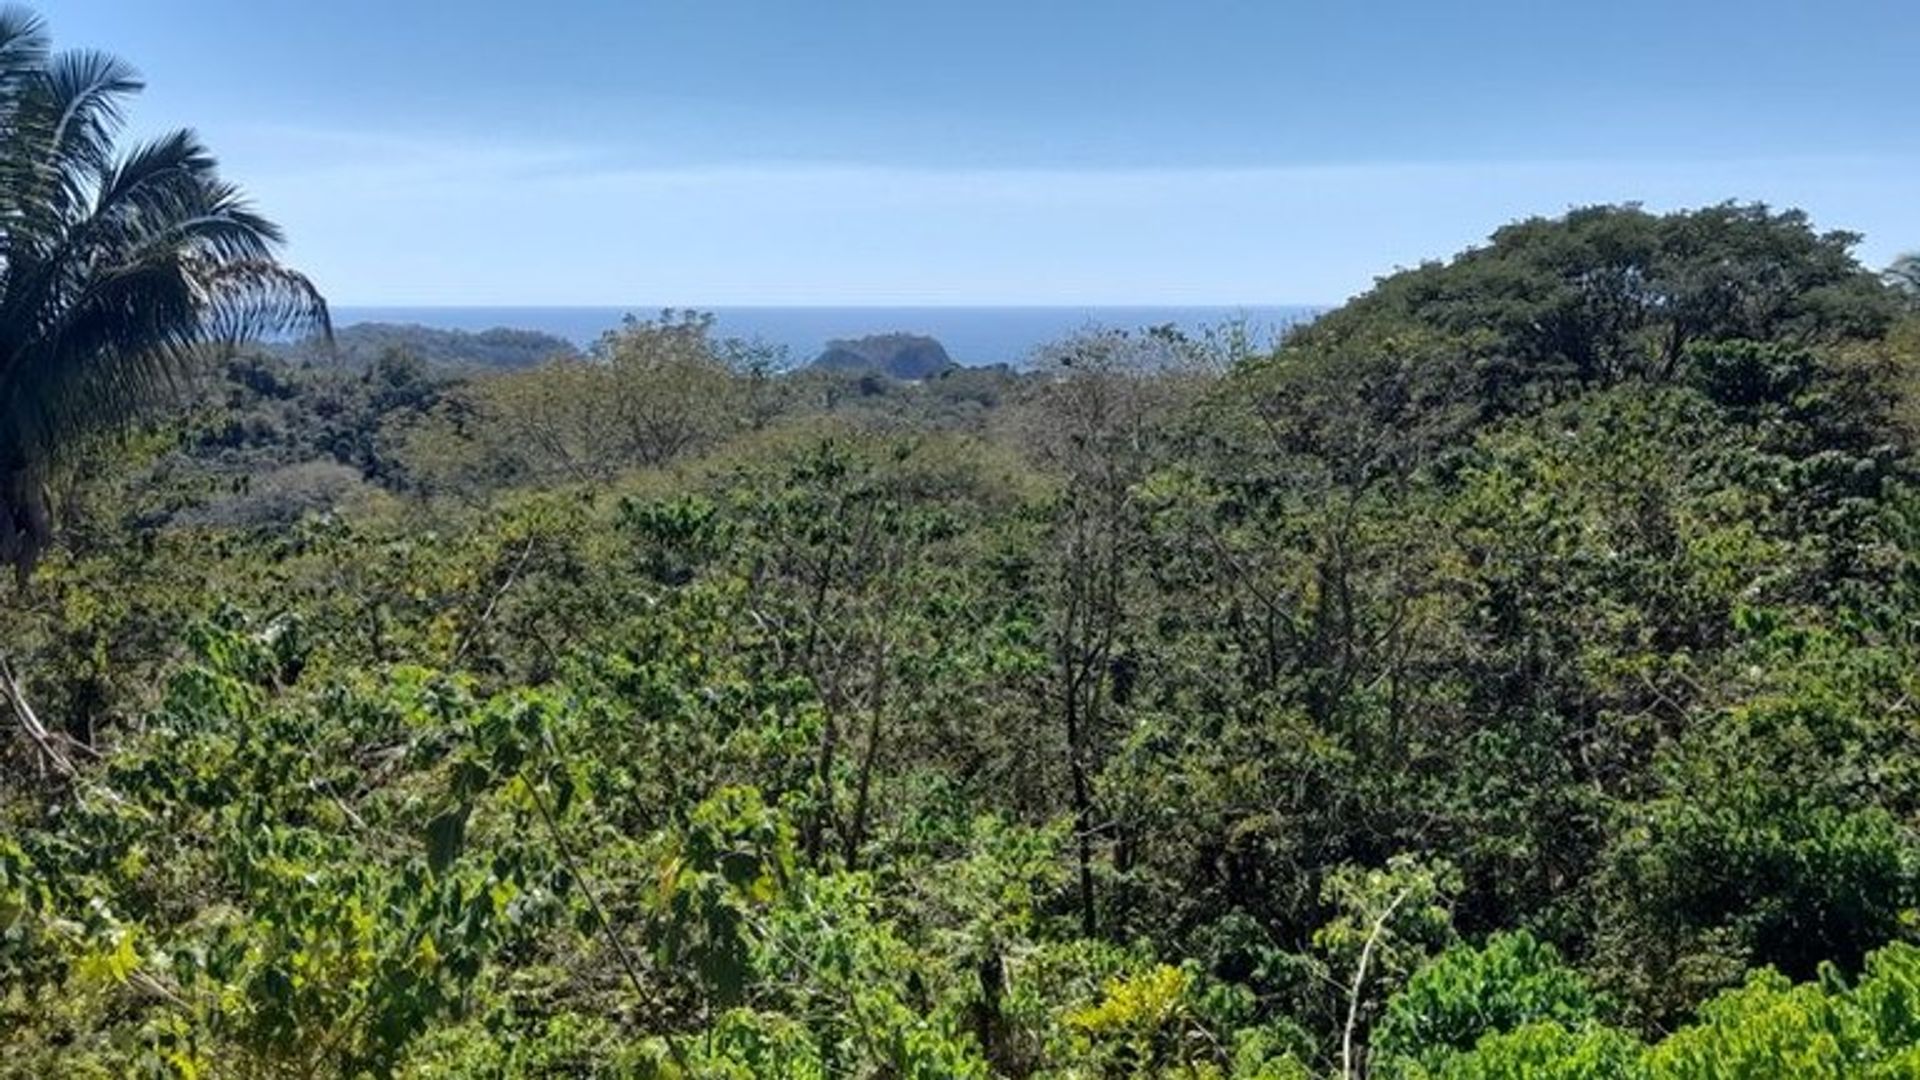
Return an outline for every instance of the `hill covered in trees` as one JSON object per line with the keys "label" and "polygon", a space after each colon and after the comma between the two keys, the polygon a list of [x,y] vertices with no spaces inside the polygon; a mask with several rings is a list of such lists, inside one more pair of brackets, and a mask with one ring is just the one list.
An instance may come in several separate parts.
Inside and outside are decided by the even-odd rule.
{"label": "hill covered in trees", "polygon": [[297,363],[341,366],[356,371],[365,371],[386,354],[400,352],[427,363],[455,367],[515,369],[530,367],[555,357],[578,357],[580,350],[563,338],[537,331],[501,327],[475,332],[396,323],[362,322],[335,329],[328,338],[315,338],[282,346],[275,351]]}
{"label": "hill covered in trees", "polygon": [[1174,334],[1087,333],[1055,344],[1035,371],[954,370],[914,383],[820,369],[783,373],[694,314],[632,322],[589,353],[504,372],[453,372],[397,351],[353,372],[240,353],[203,369],[186,408],[49,476],[65,529],[27,588],[9,593],[0,843],[0,1075],[796,1077],[1663,1077],[1903,1075],[1920,1052],[1920,469],[1920,324],[1911,293],[1856,262],[1851,237],[1754,205],[1669,214],[1607,206],[1513,224],[1470,252],[1403,272],[1267,350]]}

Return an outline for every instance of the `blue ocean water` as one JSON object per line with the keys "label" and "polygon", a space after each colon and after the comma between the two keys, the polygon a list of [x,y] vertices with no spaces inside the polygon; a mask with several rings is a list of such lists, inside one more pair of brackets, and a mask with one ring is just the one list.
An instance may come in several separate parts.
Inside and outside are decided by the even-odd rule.
{"label": "blue ocean water", "polygon": [[[1242,322],[1258,342],[1268,340],[1295,323],[1311,317],[1318,309],[1302,306],[909,307],[721,307],[711,309],[719,336],[754,340],[785,349],[790,363],[803,364],[819,354],[830,340],[894,332],[925,334],[941,342],[955,361],[965,364],[1022,363],[1040,346],[1088,328],[1135,329],[1171,324],[1191,334],[1232,322]],[[362,322],[406,323],[476,332],[498,327],[543,331],[586,347],[630,313],[649,318],[659,309],[596,307],[338,307],[332,313],[337,327]]]}

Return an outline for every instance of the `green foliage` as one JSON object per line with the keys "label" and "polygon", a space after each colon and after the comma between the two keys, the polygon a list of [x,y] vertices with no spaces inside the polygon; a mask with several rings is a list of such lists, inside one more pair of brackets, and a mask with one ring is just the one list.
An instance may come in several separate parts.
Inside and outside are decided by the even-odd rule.
{"label": "green foliage", "polygon": [[[1904,775],[1913,754],[1911,726],[1896,718],[1911,678],[1893,657],[1821,634],[1779,632],[1756,652],[1776,689],[1701,722],[1664,751],[1658,761],[1661,784],[1611,846],[1606,877],[1619,911],[1604,939],[1633,995],[1664,1016],[1679,1012],[1705,991],[1736,982],[1747,966],[1774,966],[1795,978],[1811,978],[1826,960],[1854,971],[1868,950],[1907,933],[1920,900],[1915,847],[1905,820],[1913,805]],[[1748,615],[1757,627],[1769,625],[1762,616]]]}
{"label": "green foliage", "polygon": [[1741,339],[1809,344],[1880,335],[1893,317],[1894,306],[1879,282],[1850,256],[1853,234],[1814,232],[1803,213],[1729,204],[1660,216],[1630,205],[1580,208],[1559,219],[1534,218],[1503,227],[1486,246],[1386,278],[1373,292],[1309,327],[1302,336],[1308,341],[1368,341],[1418,327],[1452,336],[1457,355],[1471,360],[1474,390],[1484,409],[1500,412],[1531,408],[1576,386],[1611,383],[1635,375],[1669,376],[1693,342]]}
{"label": "green foliage", "polygon": [[507,372],[454,372],[396,353],[354,372],[245,355],[200,373],[190,410],[120,443],[86,442],[50,480],[70,528],[25,592],[12,593],[0,684],[0,871],[0,1076],[1292,1077],[1362,1072],[1413,1077],[1899,1075],[1914,1068],[1913,937],[1920,929],[1920,698],[1916,334],[1879,283],[1797,215],[1732,206],[1674,215],[1604,207],[1504,229],[1487,247],[1400,275],[1262,356],[1164,331],[1084,333],[1047,351],[1039,372],[957,371],[913,385],[776,369],[693,314],[629,324],[588,356]]}
{"label": "green foliage", "polygon": [[1427,1068],[1415,1067],[1414,1075],[1448,1078],[1548,1077],[1624,1077],[1656,1080],[1701,1080],[1742,1076],[1869,1077],[1911,1076],[1920,1059],[1920,951],[1901,943],[1871,955],[1856,986],[1828,967],[1817,981],[1795,984],[1771,969],[1754,973],[1742,987],[1726,991],[1702,1005],[1695,1021],[1648,1047],[1625,1032],[1573,1017],[1541,1020],[1484,1036],[1465,1053],[1433,1048]]}
{"label": "green foliage", "polygon": [[1719,996],[1701,1008],[1698,1022],[1673,1034],[1650,1052],[1651,1074],[1657,1077],[1694,1078],[1767,1074],[1812,1077],[1909,1077],[1920,1064],[1920,950],[1897,944],[1870,956],[1858,985],[1851,986],[1833,969],[1823,971],[1819,982],[1791,985],[1775,972],[1758,972],[1742,987]]}
{"label": "green foliage", "polygon": [[1445,1057],[1441,1066],[1430,1075],[1446,1080],[1620,1080],[1642,1080],[1650,1075],[1643,1062],[1644,1048],[1631,1036],[1616,1029],[1594,1025],[1570,1028],[1551,1021],[1543,1021],[1483,1037],[1471,1052]]}
{"label": "green foliage", "polygon": [[686,832],[668,853],[662,870],[650,935],[657,943],[659,964],[668,969],[688,968],[699,976],[704,993],[721,1007],[739,1004],[751,972],[750,942],[756,914],[777,899],[793,872],[792,828],[761,804],[758,793],[750,789],[726,789],[692,811]]}
{"label": "green foliage", "polygon": [[[1376,1071],[1391,1072],[1402,1060],[1417,1061],[1432,1071],[1453,1052],[1473,1049],[1484,1035],[1514,1031],[1541,1021],[1575,1029],[1596,1018],[1599,1004],[1583,976],[1565,966],[1556,950],[1524,931],[1494,934],[1481,949],[1458,945],[1423,967],[1388,1002],[1371,1036]],[[1579,1057],[1581,1052],[1557,1048],[1552,1057]],[[1522,1053],[1519,1045],[1500,1053]]]}

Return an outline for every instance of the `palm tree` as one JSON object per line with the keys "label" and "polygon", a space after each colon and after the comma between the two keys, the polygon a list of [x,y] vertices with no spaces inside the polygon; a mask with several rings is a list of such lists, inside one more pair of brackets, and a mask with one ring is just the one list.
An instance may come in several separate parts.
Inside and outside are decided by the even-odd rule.
{"label": "palm tree", "polygon": [[273,223],[255,213],[235,186],[220,179],[216,162],[191,131],[176,132],[121,152],[113,145],[122,128],[124,103],[142,88],[135,71],[111,55],[80,51],[53,52],[42,20],[24,9],[0,8],[0,563],[12,564],[23,583],[51,539],[54,514],[45,488],[48,471],[77,441],[126,425],[173,388],[206,348],[303,328],[329,330],[325,303],[308,280],[275,260],[282,233]]}

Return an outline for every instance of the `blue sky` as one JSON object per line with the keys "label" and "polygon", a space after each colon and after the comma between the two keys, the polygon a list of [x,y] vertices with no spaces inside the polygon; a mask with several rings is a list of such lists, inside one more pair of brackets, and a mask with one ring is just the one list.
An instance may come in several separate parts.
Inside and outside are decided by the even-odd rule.
{"label": "blue sky", "polygon": [[1920,4],[1909,0],[1762,0],[1171,2],[644,2],[385,0],[65,0],[40,4],[60,45],[108,48],[137,64],[150,83],[133,117],[139,131],[198,127],[235,178],[291,233],[290,256],[341,304],[559,304],[612,305],[1124,303],[1273,304],[1340,301],[1392,267],[1451,253],[1509,219],[1589,202],[1635,200],[1663,208],[1739,198],[1807,208],[1821,226],[1864,232],[1861,256],[1876,266],[1920,245]]}

